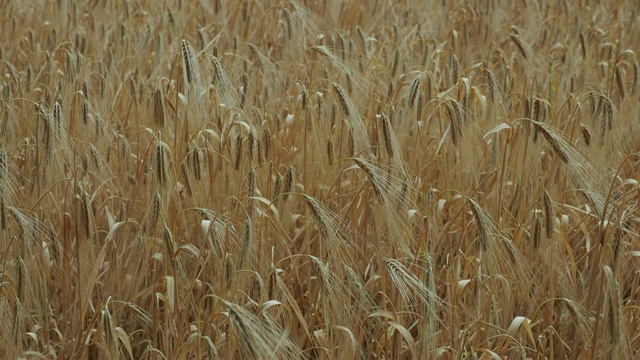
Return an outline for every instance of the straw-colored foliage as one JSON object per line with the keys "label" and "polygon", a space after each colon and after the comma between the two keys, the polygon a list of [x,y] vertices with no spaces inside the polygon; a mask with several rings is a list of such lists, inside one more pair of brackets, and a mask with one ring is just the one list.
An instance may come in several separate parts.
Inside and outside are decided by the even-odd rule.
{"label": "straw-colored foliage", "polygon": [[496,1],[286,0],[148,0],[36,1],[0,0],[0,358],[121,359],[519,359],[627,359],[640,357],[640,154],[640,63],[640,25],[637,1],[555,0]]}

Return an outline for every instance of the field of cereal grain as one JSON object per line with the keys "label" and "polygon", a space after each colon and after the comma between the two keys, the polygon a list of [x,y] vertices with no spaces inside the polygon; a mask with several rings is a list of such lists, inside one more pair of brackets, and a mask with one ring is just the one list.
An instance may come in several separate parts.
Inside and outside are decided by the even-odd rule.
{"label": "field of cereal grain", "polygon": [[640,356],[640,153],[640,62],[640,7],[635,1],[555,0],[418,1],[400,0],[78,0],[0,0],[0,359],[630,359]]}

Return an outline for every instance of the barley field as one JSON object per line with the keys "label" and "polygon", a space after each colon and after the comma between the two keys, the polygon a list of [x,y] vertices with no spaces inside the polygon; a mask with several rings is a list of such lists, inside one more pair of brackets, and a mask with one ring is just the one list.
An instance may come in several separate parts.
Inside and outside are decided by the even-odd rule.
{"label": "barley field", "polygon": [[487,1],[331,0],[55,0],[0,1],[0,359],[640,359],[640,128],[640,62],[640,6],[636,1],[557,0]]}

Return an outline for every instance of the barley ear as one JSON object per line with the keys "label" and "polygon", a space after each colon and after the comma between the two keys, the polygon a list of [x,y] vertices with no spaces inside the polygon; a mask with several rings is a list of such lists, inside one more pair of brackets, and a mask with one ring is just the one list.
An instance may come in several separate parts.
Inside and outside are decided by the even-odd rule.
{"label": "barley ear", "polygon": [[547,190],[544,188],[544,202],[543,200],[545,215],[545,229],[547,238],[552,238],[554,231],[554,217],[555,217],[553,205],[551,198]]}
{"label": "barley ear", "polygon": [[165,124],[165,114],[164,101],[162,91],[160,87],[157,87],[154,96],[154,109],[153,113],[154,123],[158,126],[163,127]]}
{"label": "barley ear", "polygon": [[241,245],[241,251],[239,265],[240,270],[244,268],[245,261],[253,256],[253,249],[254,245],[253,236],[253,228],[251,218],[247,216],[244,224]]}
{"label": "barley ear", "polygon": [[485,213],[483,209],[472,199],[468,198],[468,201],[471,207],[471,210],[474,217],[477,231],[477,240],[478,246],[480,250],[486,250],[490,240],[491,236],[490,230],[491,228],[491,221]]}
{"label": "barley ear", "polygon": [[569,156],[565,149],[562,145],[562,139],[558,135],[553,132],[542,123],[533,121],[533,123],[536,130],[542,134],[558,156],[565,164],[569,163]]}
{"label": "barley ear", "polygon": [[290,165],[287,170],[284,181],[283,195],[283,199],[286,201],[288,198],[293,189],[294,175],[294,171],[292,166]]}

